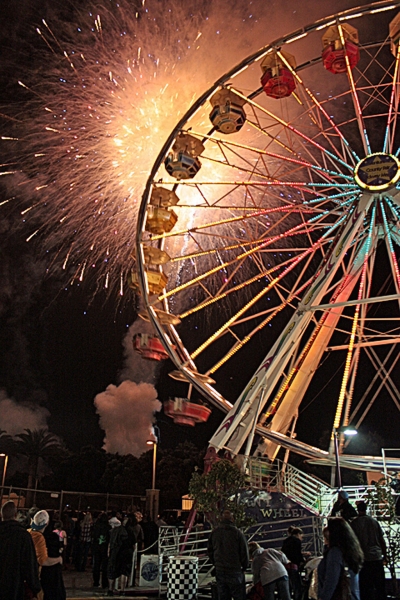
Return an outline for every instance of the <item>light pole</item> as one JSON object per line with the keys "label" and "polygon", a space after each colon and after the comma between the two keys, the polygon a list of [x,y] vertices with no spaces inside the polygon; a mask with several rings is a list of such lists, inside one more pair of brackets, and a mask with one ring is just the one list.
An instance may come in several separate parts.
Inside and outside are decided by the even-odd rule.
{"label": "light pole", "polygon": [[4,460],[3,464],[2,479],[1,488],[0,503],[0,507],[2,506],[2,502],[3,498],[5,481],[6,474],[8,462],[8,457],[5,453],[1,453],[0,455]]}
{"label": "light pole", "polygon": [[153,446],[152,474],[152,486],[151,490],[147,490],[147,492],[150,516],[153,521],[158,516],[159,494],[159,490],[155,490],[156,474],[157,448],[160,441],[160,431],[157,425],[154,425],[154,438],[150,439],[146,442],[149,446]]}
{"label": "light pole", "polygon": [[332,487],[336,484],[337,489],[341,489],[342,485],[341,472],[339,454],[339,435],[342,434],[346,436],[352,436],[357,435],[357,430],[353,429],[355,428],[348,427],[333,428],[334,447],[336,468],[336,472],[335,481],[332,481],[333,478],[331,478],[331,483]]}

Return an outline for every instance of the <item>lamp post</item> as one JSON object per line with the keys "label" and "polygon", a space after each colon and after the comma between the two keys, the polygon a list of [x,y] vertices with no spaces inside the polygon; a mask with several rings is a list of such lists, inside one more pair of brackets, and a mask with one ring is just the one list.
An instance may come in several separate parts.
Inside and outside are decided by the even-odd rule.
{"label": "lamp post", "polygon": [[0,507],[2,506],[2,502],[3,498],[5,481],[6,474],[8,462],[8,457],[9,456],[4,453],[0,453],[0,457],[3,457],[4,462],[3,463],[2,479],[1,486],[0,505]]}
{"label": "lamp post", "polygon": [[357,435],[357,431],[353,428],[349,427],[342,427],[336,428],[336,426],[333,430],[333,435],[335,458],[336,467],[335,482],[332,476],[331,481],[332,488],[335,484],[338,489],[341,489],[342,485],[341,470],[340,466],[339,451],[339,435],[342,434],[346,436],[352,436]]}
{"label": "lamp post", "polygon": [[146,443],[150,446],[153,446],[152,473],[152,486],[151,490],[147,490],[147,493],[149,509],[151,519],[153,520],[157,517],[158,513],[159,497],[159,490],[155,490],[156,474],[157,448],[160,441],[160,432],[158,426],[154,424],[154,438],[148,439]]}

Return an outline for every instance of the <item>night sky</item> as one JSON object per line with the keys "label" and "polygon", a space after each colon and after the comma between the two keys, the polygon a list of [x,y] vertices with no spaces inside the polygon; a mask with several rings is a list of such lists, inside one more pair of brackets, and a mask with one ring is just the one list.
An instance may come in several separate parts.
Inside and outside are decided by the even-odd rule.
{"label": "night sky", "polygon": [[[49,412],[47,423],[50,430],[64,439],[68,447],[75,451],[89,443],[101,448],[104,433],[101,429],[93,402],[96,395],[101,393],[111,384],[117,385],[126,362],[122,341],[136,318],[139,301],[129,290],[122,300],[115,289],[108,294],[96,286],[96,276],[68,285],[68,272],[63,271],[52,240],[50,249],[45,232],[30,243],[26,244],[27,230],[32,231],[32,221],[21,219],[21,208],[32,203],[24,183],[20,200],[0,206],[0,268],[2,283],[0,291],[0,387],[4,398],[13,399],[17,405],[27,403]],[[49,19],[62,12],[65,20],[69,12],[74,13],[73,4],[42,0],[12,2],[1,0],[0,60],[2,132],[8,131],[9,121],[24,110],[24,95],[15,83],[30,66],[30,49],[36,47],[34,29],[43,16]],[[265,40],[259,39],[259,47],[271,38],[292,30],[326,14],[361,4],[356,1],[338,0],[333,4],[307,0],[302,3],[293,0],[252,2],[245,0],[238,0],[235,4],[244,11],[252,9],[259,19],[265,19]],[[319,394],[326,383],[326,374],[321,373],[317,378],[301,412],[299,439],[316,444],[329,425],[333,410],[324,410],[326,395],[335,393],[328,389]],[[161,443],[170,446],[186,439],[204,447],[223,417],[215,408],[208,423],[192,428],[175,426],[163,413],[158,413],[157,420],[161,430]],[[224,381],[220,389],[231,402],[235,400],[259,364],[249,352],[236,370],[224,373]],[[363,431],[367,434],[379,420],[378,432],[387,447],[396,445],[399,419],[382,420],[384,412],[393,412],[391,399],[385,399],[383,405],[373,408]],[[154,374],[160,400],[184,394],[184,387],[166,375],[174,366],[167,360]],[[0,202],[10,197],[12,187],[3,176],[0,191]],[[2,144],[0,149],[3,164],[13,163],[8,147]],[[42,59],[32,51],[32,65],[35,70]],[[262,358],[268,347],[260,339],[259,351]],[[215,22],[215,28],[228,28],[228,24]],[[42,213],[32,218],[41,226]],[[272,24],[269,12],[277,18]],[[89,1],[79,3],[89,7]],[[340,366],[343,356],[337,359]],[[139,358],[136,367],[140,372]],[[238,61],[232,58],[232,66]]]}

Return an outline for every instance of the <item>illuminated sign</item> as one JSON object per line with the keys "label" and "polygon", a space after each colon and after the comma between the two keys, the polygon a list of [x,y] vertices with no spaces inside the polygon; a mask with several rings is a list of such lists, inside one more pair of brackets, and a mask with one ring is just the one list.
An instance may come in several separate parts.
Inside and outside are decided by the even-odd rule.
{"label": "illuminated sign", "polygon": [[400,162],[394,155],[383,153],[374,153],[361,160],[356,167],[354,172],[355,180],[359,187],[365,190],[372,191],[381,191],[389,189],[395,186],[400,177]]}

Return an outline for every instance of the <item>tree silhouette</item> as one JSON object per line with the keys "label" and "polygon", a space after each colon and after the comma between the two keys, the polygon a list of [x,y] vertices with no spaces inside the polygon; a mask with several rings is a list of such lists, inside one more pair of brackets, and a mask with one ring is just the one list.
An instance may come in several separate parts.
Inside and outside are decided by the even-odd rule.
{"label": "tree silhouette", "polygon": [[0,453],[3,453],[8,455],[12,453],[15,444],[11,436],[4,430],[0,429]]}
{"label": "tree silhouette", "polygon": [[242,527],[249,526],[255,522],[252,518],[246,517],[244,504],[240,502],[240,492],[247,487],[246,477],[237,465],[226,459],[215,462],[207,473],[201,474],[197,472],[193,473],[192,477],[189,484],[189,493],[195,502],[197,510],[205,513],[212,526],[216,526],[220,522],[222,511],[226,509],[232,511],[237,526]]}
{"label": "tree silhouette", "polygon": [[65,447],[59,438],[45,429],[39,429],[35,430],[25,429],[24,432],[15,436],[15,451],[17,455],[25,456],[27,459],[28,483],[27,485],[28,489],[32,488],[38,476],[39,466],[41,460],[47,463],[52,459],[61,458],[65,452]]}

